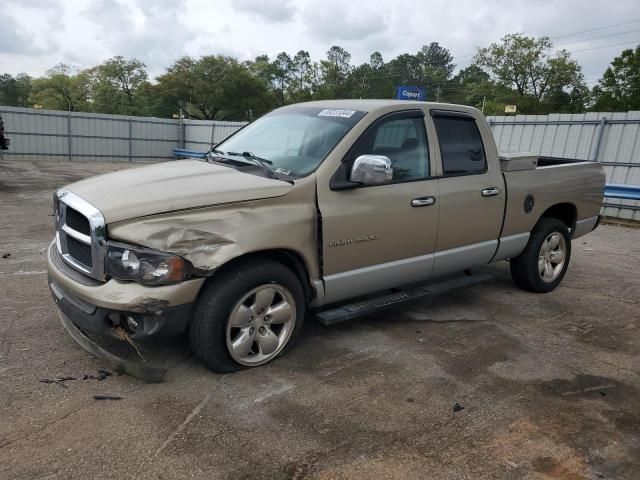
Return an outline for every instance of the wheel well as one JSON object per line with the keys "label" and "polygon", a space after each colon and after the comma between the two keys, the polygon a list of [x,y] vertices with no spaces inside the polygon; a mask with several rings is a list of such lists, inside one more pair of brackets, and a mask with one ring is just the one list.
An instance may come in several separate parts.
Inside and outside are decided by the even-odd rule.
{"label": "wheel well", "polygon": [[303,259],[297,252],[285,249],[275,249],[273,250],[267,250],[248,253],[235,258],[225,263],[218,268],[210,278],[214,279],[221,273],[234,268],[241,263],[251,263],[259,261],[262,258],[268,258],[279,262],[288,267],[299,279],[304,291],[306,301],[309,303],[314,297],[314,289],[311,287],[309,274],[305,263]]}
{"label": "wheel well", "polygon": [[569,203],[560,203],[548,208],[541,216],[541,218],[554,218],[562,221],[572,232],[575,227],[577,216],[577,209],[573,204]]}

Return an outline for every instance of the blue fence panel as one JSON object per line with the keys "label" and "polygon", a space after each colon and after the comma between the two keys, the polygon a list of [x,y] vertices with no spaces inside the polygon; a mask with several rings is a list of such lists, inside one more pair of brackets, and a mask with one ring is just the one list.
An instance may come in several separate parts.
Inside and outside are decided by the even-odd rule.
{"label": "blue fence panel", "polygon": [[632,200],[640,200],[640,186],[617,184],[606,184],[605,188],[604,197],[623,199]]}
{"label": "blue fence panel", "polygon": [[202,159],[206,158],[207,153],[202,151],[197,151],[185,149],[174,148],[173,151],[175,158],[195,158]]}

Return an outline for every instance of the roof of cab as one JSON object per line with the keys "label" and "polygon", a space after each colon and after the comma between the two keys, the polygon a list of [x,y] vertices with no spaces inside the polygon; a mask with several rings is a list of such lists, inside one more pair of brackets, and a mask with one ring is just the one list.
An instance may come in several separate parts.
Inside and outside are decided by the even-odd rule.
{"label": "roof of cab", "polygon": [[290,106],[305,106],[322,108],[343,109],[347,109],[368,112],[372,112],[383,109],[387,110],[391,107],[397,106],[403,109],[409,108],[413,105],[420,107],[428,106],[445,109],[451,109],[453,106],[456,110],[472,112],[476,110],[475,108],[461,105],[454,104],[406,100],[386,99],[337,99],[335,100],[322,100],[306,102],[289,105]]}

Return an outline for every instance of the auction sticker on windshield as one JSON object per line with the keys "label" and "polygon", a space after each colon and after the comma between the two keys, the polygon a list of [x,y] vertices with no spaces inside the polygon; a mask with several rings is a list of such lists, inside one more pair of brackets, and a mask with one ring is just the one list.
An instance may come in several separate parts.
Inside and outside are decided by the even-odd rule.
{"label": "auction sticker on windshield", "polygon": [[333,117],[338,117],[349,118],[356,112],[355,110],[335,109],[324,109],[318,113],[318,116]]}

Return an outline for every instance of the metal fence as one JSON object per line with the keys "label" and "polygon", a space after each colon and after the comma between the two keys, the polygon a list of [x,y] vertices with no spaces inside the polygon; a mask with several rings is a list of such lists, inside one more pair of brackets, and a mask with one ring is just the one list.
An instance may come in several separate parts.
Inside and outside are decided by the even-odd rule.
{"label": "metal fence", "polygon": [[184,130],[184,143],[181,148],[196,150],[208,150],[211,145],[220,142],[244,126],[246,122],[229,122],[217,121],[195,120],[183,120]]}
{"label": "metal fence", "polygon": [[[217,143],[244,126],[245,122],[229,122],[171,119],[67,112],[0,106],[0,112],[5,122],[5,135],[12,140],[10,149],[2,154],[12,157],[33,160],[52,158],[63,160],[145,161],[174,159],[173,148],[207,150],[212,143]],[[640,112],[616,113],[593,113],[569,114],[501,116],[488,118],[500,153],[529,152],[542,155],[578,158],[602,162],[607,176],[607,184],[640,185]],[[640,220],[640,201],[605,198],[603,213],[608,216]]]}
{"label": "metal fence", "polygon": [[[598,161],[604,166],[608,184],[640,185],[640,111],[625,113],[599,113],[502,116],[488,118],[498,149],[502,153],[527,152],[547,156],[568,157]],[[607,216],[635,220],[640,220],[640,201],[609,198],[605,198],[602,213]]]}
{"label": "metal fence", "polygon": [[242,127],[244,122],[229,122],[163,119],[157,118],[69,112],[0,106],[0,114],[4,120],[6,137],[11,138],[11,147],[3,155],[32,160],[51,158],[74,161],[98,160],[109,161],[156,161],[174,159],[173,149],[177,147],[207,150],[212,142],[217,143]]}

